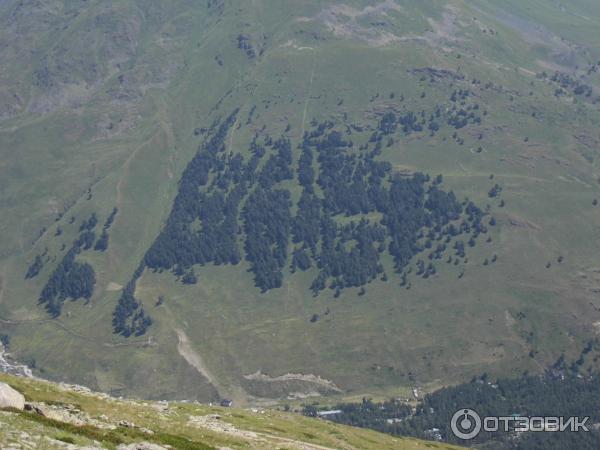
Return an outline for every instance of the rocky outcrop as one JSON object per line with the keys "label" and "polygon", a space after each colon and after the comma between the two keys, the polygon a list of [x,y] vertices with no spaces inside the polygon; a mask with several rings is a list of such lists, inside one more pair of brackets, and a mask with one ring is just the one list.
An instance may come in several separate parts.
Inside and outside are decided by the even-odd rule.
{"label": "rocky outcrop", "polygon": [[52,420],[71,424],[77,426],[89,425],[100,429],[115,430],[118,426],[105,420],[100,420],[92,417],[88,414],[73,405],[67,404],[57,404],[49,405],[42,402],[27,402],[24,409]]}
{"label": "rocky outcrop", "polygon": [[166,447],[159,445],[147,442],[142,442],[126,445],[123,444],[117,447],[118,450],[169,450],[171,447]]}
{"label": "rocky outcrop", "polygon": [[0,382],[0,408],[15,408],[23,411],[25,404],[25,399],[23,395],[8,385],[4,383]]}

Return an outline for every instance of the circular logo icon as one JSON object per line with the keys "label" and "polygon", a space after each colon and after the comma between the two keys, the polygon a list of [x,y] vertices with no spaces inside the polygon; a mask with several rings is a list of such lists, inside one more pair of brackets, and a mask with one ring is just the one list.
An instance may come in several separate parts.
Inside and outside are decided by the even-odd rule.
{"label": "circular logo icon", "polygon": [[451,420],[451,428],[454,435],[459,439],[468,440],[475,438],[481,430],[481,419],[478,413],[471,409],[461,409],[454,414]]}

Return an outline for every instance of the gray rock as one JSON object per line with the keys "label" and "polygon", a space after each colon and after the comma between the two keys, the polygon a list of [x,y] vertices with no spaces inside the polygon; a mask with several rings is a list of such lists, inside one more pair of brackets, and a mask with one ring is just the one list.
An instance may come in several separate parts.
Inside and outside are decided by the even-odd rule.
{"label": "gray rock", "polygon": [[25,405],[25,399],[23,395],[8,385],[4,383],[0,382],[0,408],[5,408],[10,407],[18,409],[23,410]]}
{"label": "gray rock", "polygon": [[147,442],[140,442],[138,443],[130,444],[128,445],[122,444],[117,447],[118,450],[169,450],[171,447],[163,447],[163,446]]}
{"label": "gray rock", "polygon": [[86,424],[82,417],[79,417],[75,411],[68,408],[62,408],[45,404],[40,402],[25,403],[25,410],[34,412],[39,415],[46,417],[53,420],[70,423],[79,426]]}
{"label": "gray rock", "polygon": [[119,426],[127,428],[137,428],[135,424],[126,420],[122,420],[118,422],[118,426]]}

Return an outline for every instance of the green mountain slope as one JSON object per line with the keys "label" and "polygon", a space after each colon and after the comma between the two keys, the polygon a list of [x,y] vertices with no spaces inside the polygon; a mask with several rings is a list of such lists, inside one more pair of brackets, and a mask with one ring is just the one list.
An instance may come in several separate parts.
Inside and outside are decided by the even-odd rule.
{"label": "green mountain slope", "polygon": [[[460,381],[485,371],[504,375],[541,370],[563,353],[575,356],[598,331],[600,321],[596,237],[600,216],[598,174],[598,31],[594,24],[600,12],[593,2],[577,0],[561,6],[552,2],[429,1],[335,2],[132,1],[104,2],[0,2],[0,50],[7,69],[0,74],[0,326],[13,356],[50,379],[65,378],[103,391],[156,398],[203,399],[230,397],[242,403],[328,394],[349,395],[403,393],[412,385],[436,386]],[[407,181],[416,171],[429,174],[424,193],[441,177],[440,191],[453,192],[462,206],[456,225],[467,219],[469,228],[428,259],[446,239],[435,222],[417,221],[408,262],[394,261],[390,214],[373,205],[353,211],[359,201],[350,190],[336,197],[320,183],[329,136],[335,131],[353,147],[333,145],[333,154],[345,153],[353,177],[360,161],[388,162],[381,186],[391,191],[394,177]],[[331,124],[310,143],[315,179],[311,185],[319,201],[348,199],[344,208],[323,209],[338,229],[334,245],[351,255],[358,239],[341,228],[364,219],[386,230],[343,276],[330,275],[316,297],[310,287],[323,269],[322,234],[309,270],[291,272],[292,253],[301,247],[290,228],[281,237],[278,224],[254,234],[279,263],[263,289],[245,247],[256,226],[244,228],[246,204],[260,217],[273,213],[275,225],[296,217],[303,188],[298,178],[305,133],[317,133],[322,124]],[[237,265],[206,256],[204,265],[173,250],[192,247],[186,237],[207,234],[208,223],[198,218],[211,205],[192,202],[183,233],[161,248],[172,257],[168,264],[147,258],[169,227],[189,162],[218,147],[206,184],[194,187],[200,194],[215,193],[239,154],[248,165],[258,145],[266,149],[253,177],[238,177],[230,186],[247,184],[233,223],[219,222],[210,230],[227,234],[240,256]],[[271,200],[247,202],[260,183],[259,174],[282,138],[289,141],[292,161],[281,163],[292,175],[280,177],[267,165],[268,189],[288,192],[289,205],[273,210]],[[75,291],[41,294],[52,279],[74,281]],[[468,218],[466,197],[482,212],[483,230]],[[109,241],[105,251],[93,250],[104,228]],[[96,214],[93,239],[81,224]],[[354,266],[365,267],[369,256],[373,271],[357,275]],[[436,208],[418,207],[414,216],[432,214]],[[73,247],[71,265],[60,263]],[[182,283],[193,271],[198,283]],[[334,163],[328,175],[344,172]],[[453,246],[462,239],[465,255]],[[114,325],[115,310],[125,318]]]}
{"label": "green mountain slope", "polygon": [[403,449],[408,450],[429,448],[458,449],[459,447],[436,443],[427,443],[413,438],[398,438],[367,430],[334,424],[328,421],[309,418],[296,414],[270,410],[214,407],[191,403],[149,402],[111,398],[79,387],[1,375],[1,379],[25,395],[30,411],[0,410],[0,444],[4,447],[31,446],[48,449],[77,448],[140,448],[205,450],[218,448],[295,449],[323,450],[336,448],[353,449]]}

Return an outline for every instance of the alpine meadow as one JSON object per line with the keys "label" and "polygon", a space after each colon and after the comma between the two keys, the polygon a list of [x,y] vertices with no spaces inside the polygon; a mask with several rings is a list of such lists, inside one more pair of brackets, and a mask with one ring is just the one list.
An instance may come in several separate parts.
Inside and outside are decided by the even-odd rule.
{"label": "alpine meadow", "polygon": [[561,358],[583,377],[597,372],[600,364],[600,31],[600,3],[590,0],[118,0],[0,0],[0,333],[6,352],[42,379],[80,384],[111,395],[158,400],[233,401],[234,406],[261,406],[401,397],[463,383],[480,376],[505,379],[543,374]]}

